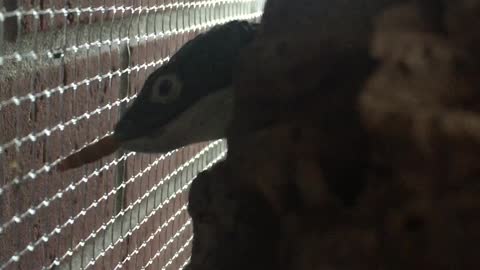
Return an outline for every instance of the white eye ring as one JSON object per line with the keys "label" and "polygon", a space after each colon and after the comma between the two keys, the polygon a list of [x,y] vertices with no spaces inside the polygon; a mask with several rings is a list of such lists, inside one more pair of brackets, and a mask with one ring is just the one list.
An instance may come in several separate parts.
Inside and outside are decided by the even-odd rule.
{"label": "white eye ring", "polygon": [[153,84],[151,93],[150,98],[151,102],[165,104],[173,101],[178,98],[181,92],[182,87],[181,83],[175,75],[167,75],[158,78]]}

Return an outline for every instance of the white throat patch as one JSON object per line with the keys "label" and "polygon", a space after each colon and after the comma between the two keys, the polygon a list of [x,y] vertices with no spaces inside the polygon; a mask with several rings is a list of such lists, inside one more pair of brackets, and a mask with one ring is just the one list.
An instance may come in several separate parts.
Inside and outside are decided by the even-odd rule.
{"label": "white throat patch", "polygon": [[123,143],[122,147],[127,150],[131,151],[147,153],[165,153],[172,150],[195,143],[223,138],[226,134],[226,130],[232,118],[234,102],[234,93],[233,88],[229,87],[218,91],[201,99],[166,125],[160,128],[151,134],[129,141]]}

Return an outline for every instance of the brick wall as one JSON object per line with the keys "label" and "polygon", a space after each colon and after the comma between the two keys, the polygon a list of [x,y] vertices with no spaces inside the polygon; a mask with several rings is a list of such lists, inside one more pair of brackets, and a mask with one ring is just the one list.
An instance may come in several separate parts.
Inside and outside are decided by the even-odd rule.
{"label": "brick wall", "polygon": [[117,153],[99,161],[65,173],[59,173],[50,169],[68,154],[110,133],[120,114],[135,96],[147,75],[160,65],[185,42],[213,25],[233,19],[258,18],[262,0],[186,0],[178,2],[171,0],[0,0],[0,135],[0,269],[146,269],[153,268],[178,269],[188,261],[191,227],[186,211],[186,193],[189,181],[200,171],[216,162],[226,152],[225,142],[207,142],[180,149],[166,155],[148,155],[132,153]]}

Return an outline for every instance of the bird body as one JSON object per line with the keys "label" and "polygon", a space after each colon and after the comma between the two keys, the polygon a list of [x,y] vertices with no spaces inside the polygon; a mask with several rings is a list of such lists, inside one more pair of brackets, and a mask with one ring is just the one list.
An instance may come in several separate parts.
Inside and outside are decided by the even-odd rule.
{"label": "bird body", "polygon": [[124,149],[132,151],[150,153],[163,153],[187,145],[198,142],[219,139],[224,137],[233,112],[233,99],[234,95],[232,85],[233,71],[241,51],[245,47],[253,40],[258,24],[245,21],[232,21],[223,25],[217,26],[189,41],[172,56],[168,63],[154,71],[148,77],[134,102],[123,115],[115,127],[114,135]]}
{"label": "bird body", "polygon": [[[174,54],[168,63],[159,68],[149,75],[136,99],[116,125],[114,135],[124,149],[132,151],[154,153],[165,152],[197,142],[219,139],[225,137],[231,121],[237,129],[250,130],[239,123],[239,119],[233,119],[234,103],[238,104],[243,99],[250,100],[250,93],[243,88],[240,95],[234,94],[233,83],[233,73],[239,59],[240,52],[252,42],[257,33],[258,24],[245,21],[232,21],[225,24],[217,26],[189,41]],[[310,9],[308,5],[302,6],[317,15],[309,17],[301,16],[302,27],[315,33],[315,37],[327,47],[332,44],[337,54],[344,55],[344,50],[335,48],[340,47],[354,51],[367,49],[368,31],[371,31],[372,16],[385,7],[404,0],[376,0],[370,4],[351,0],[318,2],[309,0],[312,4],[317,3]],[[280,55],[266,60],[270,62],[267,66],[260,53],[252,62],[253,69],[269,66],[270,74],[275,81],[279,78],[272,70],[279,66],[292,64],[292,59],[286,59]],[[235,112],[237,118],[245,118],[246,125],[256,126],[255,121],[263,125],[262,118],[268,117],[254,110],[250,106],[247,111],[239,108],[243,113]],[[325,54],[326,59],[319,68],[319,77],[324,76],[320,70],[331,70],[330,64],[341,61],[336,54],[329,56]],[[266,29],[273,17],[262,18],[262,29]],[[305,48],[301,49],[308,51],[303,54],[310,58],[311,51]],[[320,20],[322,23],[311,24],[310,19]],[[291,21],[297,29],[297,17]],[[292,48],[297,47],[296,41],[291,41]],[[261,35],[265,38],[269,32],[262,31]],[[265,52],[264,56],[269,57],[271,54]],[[309,25],[321,28],[311,29]],[[318,52],[320,48],[312,48]],[[269,1],[273,6],[275,1]],[[277,51],[281,52],[281,45]],[[235,102],[234,97],[239,97]]]}

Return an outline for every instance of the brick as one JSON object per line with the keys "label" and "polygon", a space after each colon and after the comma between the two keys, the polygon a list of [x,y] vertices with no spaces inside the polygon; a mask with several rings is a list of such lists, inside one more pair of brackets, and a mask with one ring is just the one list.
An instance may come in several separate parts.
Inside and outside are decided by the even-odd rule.
{"label": "brick", "polygon": [[[113,20],[118,22],[120,20],[129,20],[130,16],[139,17],[147,14],[144,9],[140,15],[137,10],[133,15],[130,9],[122,13],[119,9],[116,13],[112,11],[92,11],[90,12],[84,11],[79,14],[75,12],[71,12],[65,16],[63,13],[56,13],[52,15],[44,14],[37,17],[31,15],[23,14],[18,25],[16,17],[7,18],[5,27],[7,40],[14,41],[30,33],[39,33],[51,30],[73,30],[80,26],[89,25],[107,24]],[[49,9],[60,10],[64,8],[69,9],[90,7],[93,9],[100,7],[110,7],[115,5],[115,0],[105,0],[81,1],[78,3],[73,1],[53,0],[40,0],[38,3],[24,0],[18,2],[7,0],[6,3],[7,10],[14,10],[18,8],[25,10],[29,10],[33,8],[37,10],[44,11]],[[175,1],[165,1],[162,3],[156,3],[159,1],[149,0],[129,0],[121,4],[124,6],[129,6],[133,8],[142,7],[149,7],[167,4]],[[158,16],[171,16],[172,10],[168,8],[165,12],[158,11]],[[178,17],[175,23],[178,27],[183,27],[183,21]],[[191,14],[190,10],[186,8],[182,10],[186,14]],[[20,36],[17,36],[18,30],[20,28]],[[116,7],[122,6],[118,3]],[[153,14],[153,11],[148,13]]]}
{"label": "brick", "polygon": [[[139,269],[143,266],[153,257],[155,253],[163,247],[169,239],[173,236],[172,225],[161,231],[148,243],[148,245],[140,249],[139,248],[142,244],[154,231],[171,217],[170,215],[165,215],[165,212],[160,215],[156,216],[152,216],[152,218],[139,229],[135,231],[129,239],[129,254],[133,253],[135,249],[138,249],[138,254],[132,257],[132,258],[127,264],[129,269]],[[164,207],[172,209],[175,207],[172,202]],[[158,226],[155,227],[151,226],[155,223],[153,218],[157,218],[158,222]],[[153,268],[158,268],[163,265],[153,264]],[[173,223],[178,222],[181,217],[177,217]],[[161,255],[166,254],[164,250]]]}
{"label": "brick", "polygon": [[[65,26],[69,29],[84,24],[89,24],[107,22],[113,18],[113,11],[90,11],[92,12],[83,11],[79,14],[72,12],[68,13],[66,17],[63,13],[55,12],[52,17],[50,14],[43,14],[37,17],[33,15],[23,15],[19,26],[17,23],[17,18],[15,17],[11,19],[11,24],[13,27],[7,28],[7,32],[16,37],[15,31],[21,26],[21,35],[34,32],[44,32],[50,30],[56,30],[64,28]],[[33,9],[43,11],[50,9],[58,11],[64,9],[86,8],[90,7],[93,9],[104,6],[105,7],[109,7],[114,5],[114,0],[77,1],[49,0],[41,0],[35,3],[34,5],[32,1],[23,0],[12,4],[10,10],[14,10],[18,8],[27,11]],[[13,40],[11,37],[9,40]]]}
{"label": "brick", "polygon": [[[112,20],[127,19],[131,16],[137,17],[142,16],[147,14],[146,10],[142,10],[141,14],[137,9],[134,13],[131,9],[122,12],[119,8],[115,13],[112,9],[103,11],[94,9],[101,7],[108,8],[121,6],[135,8],[141,7],[144,8],[164,5],[176,2],[171,0],[167,0],[160,2],[153,0],[127,0],[117,4],[114,0],[107,0],[77,1],[69,0],[65,2],[64,0],[42,0],[33,2],[29,0],[16,1],[10,0],[6,0],[6,7],[8,11],[20,8],[25,11],[33,9],[38,10],[42,12],[50,9],[58,11],[65,9],[69,10],[77,8],[81,9],[90,7],[93,11],[81,11],[79,15],[77,12],[71,12],[66,15],[57,11],[53,15],[47,14],[42,14],[37,17],[29,14],[23,14],[18,25],[16,17],[8,18],[6,24],[10,27],[6,27],[6,35],[8,40],[13,41],[17,38],[17,31],[19,27],[21,35],[36,32],[38,33],[53,30],[72,29],[82,25],[107,23]],[[173,9],[168,9],[163,12],[164,16],[169,16]],[[162,16],[162,11],[158,10],[158,14]],[[183,8],[184,12],[188,12],[187,8]],[[154,10],[148,13],[153,14]],[[194,1],[184,1],[187,2],[196,2]]]}
{"label": "brick", "polygon": [[[34,103],[27,101],[18,106],[7,106],[0,115],[2,127],[6,130],[2,134],[1,143],[5,142],[19,136],[24,136],[33,131],[37,132],[46,127],[51,127],[82,113],[94,109],[118,98],[118,78],[99,82],[94,82],[88,87],[79,87],[76,91],[68,90],[62,95],[57,94],[47,98],[40,98]],[[37,211],[33,217],[28,217],[19,224],[15,224],[8,228],[6,232],[0,236],[0,261],[4,262],[17,251],[21,250],[44,234],[52,231],[57,224],[64,224],[70,216],[75,215],[105,193],[113,189],[115,168],[113,167],[97,176],[90,179],[88,185],[81,184],[75,191],[66,193],[61,199],[57,199],[48,206]],[[114,121],[110,119],[117,119],[118,110],[104,111],[76,125],[67,126],[64,131],[55,131],[49,136],[41,136],[35,143],[29,142],[23,144],[17,154],[14,148],[8,149],[6,154],[2,155],[2,184],[11,181],[15,175],[23,175],[32,169],[37,169],[91,140],[96,136],[101,135],[112,129]],[[46,198],[51,198],[57,191],[65,188],[69,184],[80,180],[85,174],[89,174],[105,162],[109,162],[114,157],[109,157],[104,160],[73,171],[60,174],[55,172],[39,174],[34,180],[21,184],[18,188],[10,189],[0,197],[1,221],[9,220],[16,213],[23,213],[31,206],[37,205]],[[117,52],[110,55],[103,54],[93,59],[82,59],[77,62],[77,66],[67,66],[63,74],[63,67],[55,67],[43,69],[36,73],[27,74],[15,80],[2,82],[1,100],[7,99],[13,95],[22,96],[32,91],[36,92],[55,87],[63,82],[67,84],[79,79],[84,79],[86,74],[81,72],[81,67],[88,66],[89,73],[107,72],[118,67]],[[34,251],[23,256],[18,264],[11,266],[23,269],[33,269],[40,264],[49,265],[55,257],[61,257],[71,245],[75,245],[112,216],[115,204],[115,200],[113,196],[88,212],[86,216],[78,219],[74,224],[63,229],[60,235],[53,236],[47,243],[38,245]],[[104,61],[112,57],[113,61]],[[74,72],[76,76],[68,75]]]}
{"label": "brick", "polygon": [[[142,195],[155,184],[162,180],[163,177],[174,171],[177,167],[184,163],[199,150],[198,147],[188,147],[179,151],[175,154],[167,158],[154,169],[148,173],[136,180],[134,184],[128,186],[126,193],[126,205],[135,201],[138,197]],[[136,259],[132,259],[128,264],[130,269],[137,269],[141,266],[146,264],[153,254],[167,242],[183,224],[185,221],[185,214],[176,218],[175,222],[173,222],[164,230],[160,233],[158,242],[156,238],[152,245],[154,252],[150,251],[150,256],[146,256],[149,251],[144,251],[138,254]],[[178,211],[186,202],[186,197],[185,192],[180,195],[161,208],[159,215],[160,221],[149,221],[160,226]],[[148,155],[138,155],[135,159],[130,160],[127,164],[128,178],[134,175],[152,161],[156,156],[148,158]],[[129,238],[129,254],[144,241],[156,227],[146,231],[150,224],[147,223]],[[152,267],[160,267],[164,264],[156,261]],[[167,254],[171,253],[172,247],[163,252]],[[165,185],[173,185],[173,182],[166,182]],[[181,187],[177,184],[174,188],[177,190]],[[143,260],[143,264],[139,263]],[[153,215],[152,219],[156,218]],[[184,221],[179,221],[183,218]],[[162,258],[168,255],[163,255]]]}
{"label": "brick", "polygon": [[[76,90],[68,89],[63,93],[37,99],[34,103],[26,101],[19,106],[9,106],[0,110],[0,126],[4,129],[0,134],[0,144],[15,138],[53,127],[119,99],[120,78],[115,76],[101,81],[91,81],[89,85],[80,85]],[[49,136],[41,136],[34,142],[25,142],[17,153],[13,147],[0,156],[0,182],[2,186],[17,175],[24,175],[32,169],[36,170],[90,141],[112,130],[119,115],[119,107],[114,108],[67,126],[62,130],[53,131]],[[21,223],[12,225],[0,237],[0,264],[6,261],[15,253],[26,247],[28,243],[38,240],[43,234],[52,232],[58,224],[63,224],[103,195],[115,188],[118,167],[114,166],[88,179],[88,184],[82,183],[73,191],[66,192],[63,197],[38,210],[33,217],[26,217]],[[89,59],[78,56],[74,60],[66,59],[65,65],[41,67],[35,72],[26,72],[17,78],[0,81],[0,100],[5,100],[13,96],[22,96],[32,92],[37,92],[65,85],[120,69],[120,54],[117,49],[99,54],[91,48]],[[9,269],[35,269],[48,265],[56,258],[63,256],[69,248],[76,245],[115,214],[116,196],[111,196],[75,220],[74,225],[68,225],[57,235],[52,236],[47,243],[42,243],[21,258],[19,263],[13,263]],[[64,173],[52,172],[38,174],[34,180],[24,183],[0,196],[0,225],[16,214],[23,213],[30,207],[50,198],[73,182],[77,182],[114,159],[113,155],[93,163]],[[187,202],[186,191],[168,203],[126,241],[120,243],[97,262],[93,269],[111,269],[136,247],[140,246],[152,232]],[[178,167],[199,152],[207,143],[202,143],[187,147],[168,157],[125,189],[124,206],[132,203]],[[140,65],[169,56],[197,33],[193,32],[157,40],[132,44],[131,66]],[[179,216],[136,256],[136,266],[143,266],[189,218],[186,213]],[[142,170],[161,155],[138,154],[126,160],[126,179]],[[153,268],[163,266],[191,234],[189,229],[152,264]],[[155,68],[148,68],[130,73],[130,93],[138,92],[146,78]],[[53,18],[41,17],[38,31],[52,30],[52,27],[62,27],[66,19],[62,15]],[[77,18],[75,14],[67,19],[73,18],[69,26],[91,22],[95,23],[102,19],[96,15]],[[177,191],[200,165],[196,164],[179,173],[183,183],[173,186]],[[43,9],[53,6],[58,9],[63,7],[64,2],[59,0],[47,1],[34,2]],[[33,18],[25,18],[22,27],[23,34],[33,31]],[[157,1],[131,0],[124,5],[155,5]],[[180,266],[187,256],[188,252],[177,259],[169,268]],[[106,3],[113,4],[113,0],[94,0],[91,7]],[[20,1],[19,5],[27,9],[32,7],[30,1]],[[81,1],[85,7],[89,1]],[[70,262],[68,257],[63,263]],[[103,18],[110,18],[108,13]]]}
{"label": "brick", "polygon": [[[22,214],[32,205],[38,205],[49,192],[52,183],[47,175],[39,175],[36,179],[6,190],[0,198],[1,215],[0,219],[2,224],[10,220],[16,214]],[[12,147],[8,148],[0,157],[3,169],[1,185],[9,183],[16,177],[22,178],[30,169],[38,169],[44,164],[44,147],[48,141],[44,137],[35,143],[29,142],[23,143],[18,152]],[[1,111],[1,125],[4,130],[0,143],[5,143],[16,137],[22,137],[33,131],[38,131],[40,126],[46,124],[46,119],[42,112],[41,106],[27,101],[17,106],[10,106]],[[9,226],[4,234],[0,236],[1,245],[0,250],[0,258],[2,262],[9,258],[14,252],[24,248],[29,242],[37,240],[44,230],[49,230],[48,217],[43,212],[37,212],[34,216],[23,219],[21,223]],[[17,78],[13,81],[7,80],[0,83],[2,87],[1,100],[7,99],[14,95],[21,96],[32,90],[32,85],[36,83],[44,86],[53,83],[38,74],[27,74]],[[46,257],[38,255],[46,245],[41,245],[35,249],[35,253],[29,254],[38,262]],[[54,78],[59,72],[51,67],[43,70],[43,75]]]}

